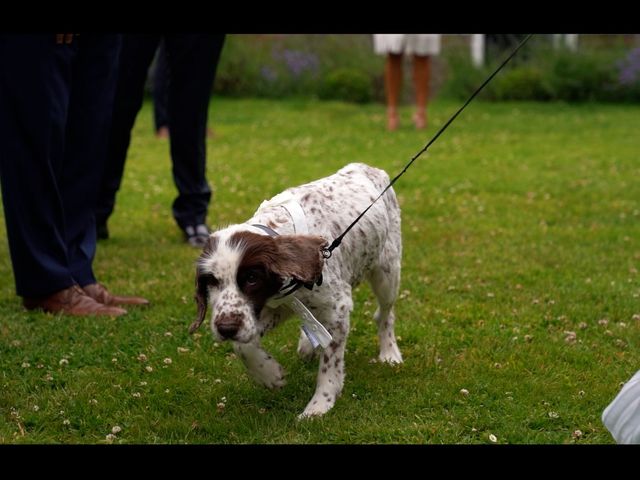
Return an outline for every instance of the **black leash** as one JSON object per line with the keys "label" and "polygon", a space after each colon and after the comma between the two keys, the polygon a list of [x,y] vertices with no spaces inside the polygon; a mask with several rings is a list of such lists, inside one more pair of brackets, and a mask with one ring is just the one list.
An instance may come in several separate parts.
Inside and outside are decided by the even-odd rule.
{"label": "black leash", "polygon": [[323,257],[327,259],[331,257],[333,250],[339,246],[345,236],[366,213],[394,184],[407,170],[419,156],[427,150],[476,96],[493,78],[512,58],[519,50],[530,38],[533,34],[529,34],[503,62],[476,90],[464,104],[438,131],[422,150],[421,150],[413,157],[399,174],[395,176],[379,195],[332,243],[329,247],[324,248],[322,252]]}

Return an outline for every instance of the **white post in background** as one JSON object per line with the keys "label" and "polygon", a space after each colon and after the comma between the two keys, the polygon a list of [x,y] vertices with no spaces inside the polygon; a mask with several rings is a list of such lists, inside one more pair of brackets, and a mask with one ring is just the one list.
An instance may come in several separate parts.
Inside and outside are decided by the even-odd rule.
{"label": "white post in background", "polygon": [[565,34],[565,43],[569,50],[573,51],[573,52],[577,51],[578,41],[578,34]]}
{"label": "white post in background", "polygon": [[570,50],[574,52],[577,50],[578,42],[578,34],[552,34],[553,41],[553,45],[556,49],[562,46],[566,47]]}
{"label": "white post in background", "polygon": [[484,66],[485,48],[485,38],[484,34],[471,34],[471,55],[474,66],[479,67]]}

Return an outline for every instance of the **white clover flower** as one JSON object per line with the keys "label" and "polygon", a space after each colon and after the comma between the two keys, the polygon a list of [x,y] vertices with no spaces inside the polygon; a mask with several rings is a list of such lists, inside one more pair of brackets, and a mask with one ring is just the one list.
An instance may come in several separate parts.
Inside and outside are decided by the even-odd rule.
{"label": "white clover flower", "polygon": [[164,334],[165,337],[172,337],[173,335],[170,331],[166,331]]}
{"label": "white clover flower", "polygon": [[216,405],[218,411],[224,411],[226,405],[224,403],[220,402]]}
{"label": "white clover flower", "polygon": [[579,439],[578,438],[582,437],[583,433],[581,430],[577,429],[572,433],[572,437],[575,439]]}
{"label": "white clover flower", "polygon": [[39,412],[40,407],[38,405],[34,405],[33,407],[33,411],[37,412],[38,410]]}
{"label": "white clover flower", "polygon": [[68,359],[64,358],[63,358],[59,361],[59,365],[68,365],[69,363]]}
{"label": "white clover flower", "polygon": [[139,392],[135,392],[131,395],[135,398],[139,398],[141,397],[141,393]]}
{"label": "white clover flower", "polygon": [[117,437],[113,434],[109,433],[111,434],[106,435],[105,439],[107,443],[111,444]]}
{"label": "white clover flower", "polygon": [[113,358],[111,359],[112,363],[117,363],[118,361],[118,359],[117,358]]}
{"label": "white clover flower", "polygon": [[559,418],[559,414],[558,413],[554,411],[550,411],[549,413],[548,411],[548,416],[553,419],[555,419]]}
{"label": "white clover flower", "polygon": [[66,420],[63,420],[63,425],[70,425],[70,421],[68,419],[64,419]]}
{"label": "white clover flower", "polygon": [[163,361],[163,363],[167,365],[172,364],[172,359],[167,357]]}
{"label": "white clover flower", "polygon": [[190,351],[189,348],[181,347],[177,347],[178,354],[179,353],[186,353]]}
{"label": "white clover flower", "polygon": [[497,437],[493,434],[489,434],[489,439],[492,443],[496,443],[497,441]]}
{"label": "white clover flower", "polygon": [[111,433],[114,435],[115,435],[122,431],[122,428],[120,426],[116,425],[112,427]]}
{"label": "white clover flower", "polygon": [[219,378],[216,378],[214,381],[214,383],[219,384],[223,381]]}
{"label": "white clover flower", "polygon": [[93,405],[97,405],[98,403],[97,399],[91,399],[90,398],[89,403]]}
{"label": "white clover flower", "polygon": [[29,368],[31,366],[30,363],[26,362],[24,362],[21,364],[22,368]]}
{"label": "white clover flower", "polygon": [[153,367],[149,366],[146,366],[145,369],[147,372],[151,372],[153,371]]}
{"label": "white clover flower", "polygon": [[138,360],[142,362],[146,362],[148,360],[147,356],[143,353],[140,353],[137,357]]}
{"label": "white clover flower", "polygon": [[462,388],[459,393],[463,395],[463,396],[467,396],[469,395],[469,391],[467,389],[463,388]]}

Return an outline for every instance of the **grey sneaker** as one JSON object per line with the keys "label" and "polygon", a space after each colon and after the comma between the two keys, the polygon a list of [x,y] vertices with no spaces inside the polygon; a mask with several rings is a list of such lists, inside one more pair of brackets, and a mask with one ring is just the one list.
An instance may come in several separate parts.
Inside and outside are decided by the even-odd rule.
{"label": "grey sneaker", "polygon": [[192,246],[196,248],[203,248],[206,243],[210,233],[209,227],[204,224],[200,224],[195,226],[189,226],[185,227],[184,232],[186,236],[186,241]]}

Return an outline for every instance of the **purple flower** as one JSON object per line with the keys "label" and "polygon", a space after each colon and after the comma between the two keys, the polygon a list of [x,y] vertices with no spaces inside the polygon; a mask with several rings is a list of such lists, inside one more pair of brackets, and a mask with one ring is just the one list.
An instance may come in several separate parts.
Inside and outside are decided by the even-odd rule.
{"label": "purple flower", "polygon": [[260,68],[260,73],[262,77],[262,78],[269,82],[274,82],[277,78],[277,73],[275,70],[268,66],[264,66]]}
{"label": "purple flower", "polygon": [[285,49],[281,52],[274,52],[273,57],[277,59],[281,59],[294,77],[298,77],[307,71],[311,72],[313,74],[317,73],[319,68],[319,62],[318,58],[315,54],[298,50]]}
{"label": "purple flower", "polygon": [[618,72],[618,80],[621,85],[629,86],[632,85],[640,80],[640,48],[636,48],[628,52],[625,58],[617,62]]}

